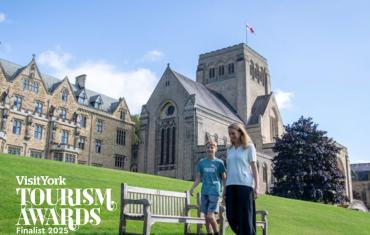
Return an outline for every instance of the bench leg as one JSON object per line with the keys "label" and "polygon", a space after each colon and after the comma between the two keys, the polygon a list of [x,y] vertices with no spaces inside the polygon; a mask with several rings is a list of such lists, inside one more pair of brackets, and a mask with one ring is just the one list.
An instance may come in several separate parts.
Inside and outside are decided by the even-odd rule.
{"label": "bench leg", "polygon": [[184,226],[184,235],[187,235],[189,232],[189,224],[185,223]]}
{"label": "bench leg", "polygon": [[226,231],[225,231],[226,229],[226,225],[225,220],[222,216],[220,219],[220,223],[219,230],[220,235],[225,235]]}
{"label": "bench leg", "polygon": [[151,222],[150,219],[144,219],[143,234],[144,235],[150,235],[151,226]]}
{"label": "bench leg", "polygon": [[267,235],[267,222],[263,228],[263,235]]}
{"label": "bench leg", "polygon": [[122,213],[121,216],[119,226],[119,235],[124,235],[126,232],[126,220],[124,215]]}

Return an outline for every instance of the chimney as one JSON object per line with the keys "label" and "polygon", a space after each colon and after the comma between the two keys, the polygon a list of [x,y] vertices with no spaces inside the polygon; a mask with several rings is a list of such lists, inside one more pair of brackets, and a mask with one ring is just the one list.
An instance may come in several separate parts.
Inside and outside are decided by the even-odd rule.
{"label": "chimney", "polygon": [[77,76],[75,79],[75,84],[81,89],[85,88],[86,77],[87,75],[85,74],[84,74]]}

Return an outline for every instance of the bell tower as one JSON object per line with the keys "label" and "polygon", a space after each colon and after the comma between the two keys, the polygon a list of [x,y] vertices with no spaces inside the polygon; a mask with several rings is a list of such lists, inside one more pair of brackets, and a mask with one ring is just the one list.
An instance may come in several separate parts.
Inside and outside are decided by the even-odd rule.
{"label": "bell tower", "polygon": [[217,92],[222,95],[233,108],[243,121],[247,124],[251,113],[252,106],[257,97],[263,95],[267,95],[271,93],[271,85],[267,61],[266,59],[244,43],[243,43],[221,49],[202,54],[199,57],[196,78],[197,82],[204,84],[208,88]]}

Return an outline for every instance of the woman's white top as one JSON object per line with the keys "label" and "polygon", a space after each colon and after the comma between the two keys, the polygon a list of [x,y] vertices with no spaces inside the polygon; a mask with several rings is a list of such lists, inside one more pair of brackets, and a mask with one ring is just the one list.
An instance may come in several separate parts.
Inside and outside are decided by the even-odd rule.
{"label": "woman's white top", "polygon": [[254,144],[249,144],[245,150],[242,146],[237,147],[233,146],[227,149],[227,156],[226,160],[227,166],[227,176],[226,185],[241,185],[245,186],[254,187],[254,183],[253,176],[251,168],[251,162],[256,162],[256,150]]}

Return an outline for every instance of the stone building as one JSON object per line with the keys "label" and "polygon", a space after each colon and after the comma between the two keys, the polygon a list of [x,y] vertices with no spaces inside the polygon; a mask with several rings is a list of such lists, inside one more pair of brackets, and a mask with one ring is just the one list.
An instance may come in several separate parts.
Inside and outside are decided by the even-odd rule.
{"label": "stone building", "polygon": [[364,202],[368,209],[370,209],[370,163],[359,163],[357,164],[351,164],[352,174],[352,175],[353,197]]}
{"label": "stone building", "polygon": [[[271,86],[271,80],[267,60],[251,48],[244,44],[240,44],[199,55],[195,81],[175,71],[168,66],[146,104],[142,108],[141,116],[140,137],[138,152],[138,171],[153,174],[189,180],[194,178],[196,164],[205,154],[205,143],[208,138],[213,138],[219,144],[217,155],[220,159],[225,159],[227,145],[230,144],[227,127],[234,122],[238,122],[246,126],[248,132],[257,150],[257,163],[260,174],[260,187],[262,191],[268,192],[273,184],[272,167],[274,137],[281,135],[284,131],[283,122]],[[348,155],[344,152],[344,157],[343,169],[348,169]],[[350,180],[345,186],[349,189]]]}
{"label": "stone building", "polygon": [[75,78],[75,84],[71,84],[67,77],[61,80],[39,72],[34,56],[27,66],[21,66],[0,58],[0,121],[0,151],[12,154],[83,164],[128,170],[130,169],[131,143],[134,124],[131,120],[131,116],[124,98],[117,100],[90,90],[85,87],[86,75],[81,75]]}

